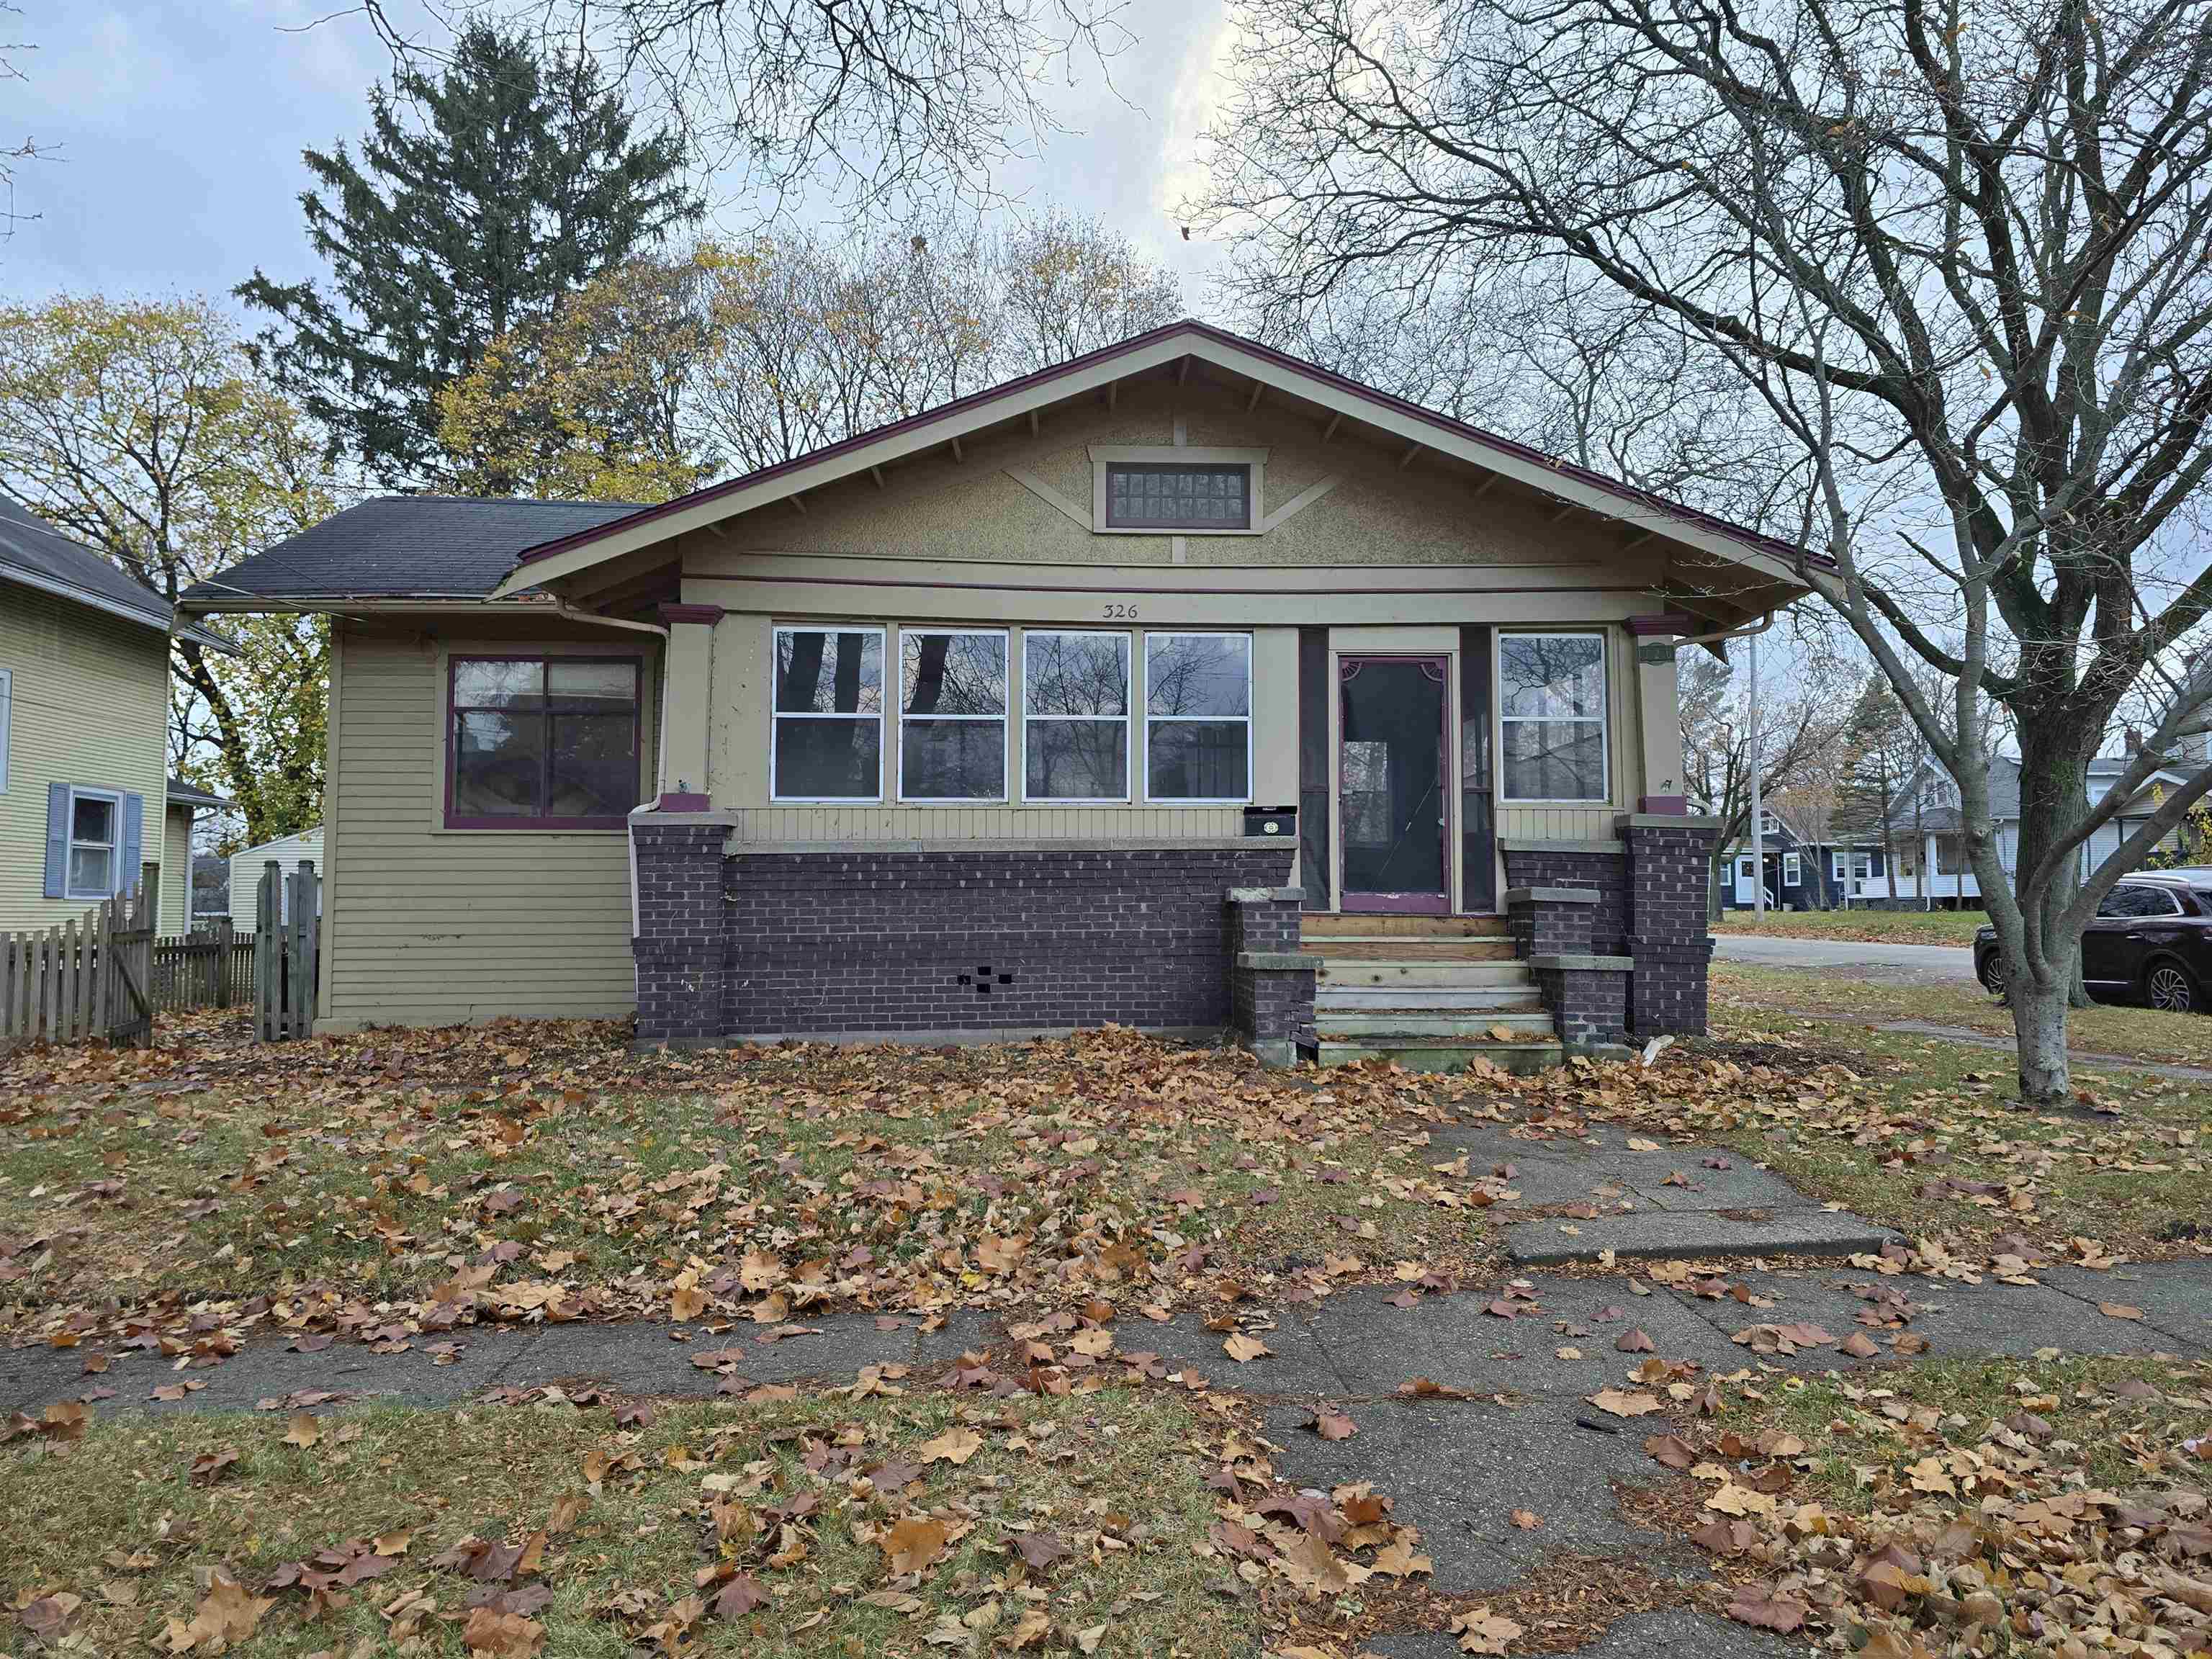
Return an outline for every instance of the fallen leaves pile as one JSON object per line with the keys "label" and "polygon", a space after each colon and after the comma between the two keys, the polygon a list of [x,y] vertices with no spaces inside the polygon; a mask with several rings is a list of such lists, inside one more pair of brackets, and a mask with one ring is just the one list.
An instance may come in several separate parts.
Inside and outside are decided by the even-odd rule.
{"label": "fallen leaves pile", "polygon": [[144,1051],[41,1048],[0,1060],[0,1311],[20,1340],[118,1340],[189,1364],[217,1363],[252,1328],[357,1338],[386,1352],[429,1345],[480,1319],[544,1321],[644,1316],[802,1334],[806,1316],[836,1305],[914,1314],[1106,1299],[1164,1308],[1224,1286],[1291,1302],[1400,1272],[1444,1279],[1486,1259],[1474,1217],[1497,1183],[1427,1158],[1425,1133],[1444,1107],[1382,1067],[1316,1078],[1269,1071],[1235,1048],[1176,1046],[1112,1029],[1066,1040],[954,1049],[783,1048],[684,1055],[629,1054],[619,1026],[544,1022],[252,1045],[235,1026],[200,1023]]}
{"label": "fallen leaves pile", "polygon": [[1782,1427],[1656,1434],[1644,1443],[1654,1461],[1704,1484],[1699,1519],[1688,1534],[1732,1583],[1724,1610],[1739,1621],[1786,1633],[1801,1632],[1872,1659],[1931,1659],[1948,1655],[2130,1655],[2167,1659],[2212,1650],[2212,1366],[2152,1362],[2064,1362],[2054,1354],[2040,1363],[1992,1361],[1801,1382],[1748,1392],[1768,1425],[1785,1418],[1805,1431]]}

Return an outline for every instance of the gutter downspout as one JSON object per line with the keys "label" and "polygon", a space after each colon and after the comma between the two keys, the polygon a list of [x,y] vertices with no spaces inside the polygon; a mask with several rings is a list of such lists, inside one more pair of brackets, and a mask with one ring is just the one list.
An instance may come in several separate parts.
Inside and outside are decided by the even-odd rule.
{"label": "gutter downspout", "polygon": [[[563,618],[591,625],[615,627],[656,635],[662,642],[659,693],[656,707],[656,748],[653,802],[641,803],[625,816],[632,817],[650,810],[657,801],[665,769],[669,630],[666,625],[613,618],[578,610],[557,596],[554,602],[554,611]],[[634,837],[625,830],[625,842],[632,938],[636,936],[640,924],[638,882]],[[636,993],[636,964],[633,955],[634,997]]]}

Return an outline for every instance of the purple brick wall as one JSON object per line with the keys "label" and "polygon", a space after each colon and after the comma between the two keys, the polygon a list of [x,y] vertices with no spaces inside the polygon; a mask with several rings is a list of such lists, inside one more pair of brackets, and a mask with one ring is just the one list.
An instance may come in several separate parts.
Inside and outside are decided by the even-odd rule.
{"label": "purple brick wall", "polygon": [[1709,965],[1712,948],[1707,911],[1711,854],[1717,829],[1699,819],[1629,821],[1621,827],[1629,853],[1630,887],[1628,953],[1635,958],[1629,1009],[1632,1029],[1639,1037],[1661,1034],[1703,1035],[1707,1028]]}
{"label": "purple brick wall", "polygon": [[1537,969],[1534,975],[1546,1006],[1553,1014],[1561,1041],[1570,1048],[1620,1042],[1626,1036],[1631,975],[1627,972],[1587,969]]}
{"label": "purple brick wall", "polygon": [[1582,948],[1601,954],[1626,954],[1629,925],[1628,871],[1626,854],[1508,849],[1504,854],[1507,888],[1577,887],[1595,890],[1600,897],[1590,915],[1590,944]]}
{"label": "purple brick wall", "polygon": [[1244,889],[1229,895],[1231,1023],[1238,1034],[1269,1063],[1290,1064],[1300,1048],[1310,1050],[1317,1046],[1314,1010],[1317,963],[1303,958],[1297,966],[1249,966],[1237,960],[1248,953],[1282,959],[1297,957],[1302,938],[1303,889]]}
{"label": "purple brick wall", "polygon": [[[1232,887],[1279,887],[1289,878],[1294,849],[1262,842],[1139,848],[775,851],[720,852],[726,830],[714,830],[712,878],[702,886],[696,848],[640,826],[640,1039],[696,1042],[747,1035],[1066,1028],[1113,1022],[1152,1028],[1223,1026],[1230,1022],[1231,928],[1224,898]],[[712,965],[699,953],[711,941]]]}

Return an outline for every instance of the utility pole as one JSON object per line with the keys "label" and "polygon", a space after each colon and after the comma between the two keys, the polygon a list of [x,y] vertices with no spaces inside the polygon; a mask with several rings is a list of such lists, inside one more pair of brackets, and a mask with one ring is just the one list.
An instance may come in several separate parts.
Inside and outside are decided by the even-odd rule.
{"label": "utility pole", "polygon": [[1748,688],[1749,707],[1748,762],[1750,769],[1750,815],[1754,860],[1754,902],[1756,920],[1763,925],[1766,911],[1765,881],[1759,654],[1758,639],[1755,635],[1749,640]]}

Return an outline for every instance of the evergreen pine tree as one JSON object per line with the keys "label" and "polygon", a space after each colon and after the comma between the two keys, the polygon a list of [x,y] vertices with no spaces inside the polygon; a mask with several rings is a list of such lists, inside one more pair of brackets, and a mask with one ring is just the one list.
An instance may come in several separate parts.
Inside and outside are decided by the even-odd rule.
{"label": "evergreen pine tree", "polygon": [[667,228],[696,216],[699,202],[682,177],[684,147],[668,133],[637,138],[619,88],[607,87],[589,55],[541,59],[531,36],[473,24],[460,35],[450,65],[436,78],[410,69],[371,90],[372,125],[355,156],[342,141],[331,153],[303,152],[319,186],[301,196],[311,245],[331,268],[331,283],[277,284],[258,270],[236,294],[278,319],[257,345],[279,380],[330,432],[333,453],[347,453],[387,485],[412,486],[441,475],[437,392],[476,366],[489,342],[514,325],[546,315],[570,292],[654,241]]}

